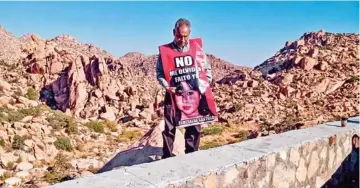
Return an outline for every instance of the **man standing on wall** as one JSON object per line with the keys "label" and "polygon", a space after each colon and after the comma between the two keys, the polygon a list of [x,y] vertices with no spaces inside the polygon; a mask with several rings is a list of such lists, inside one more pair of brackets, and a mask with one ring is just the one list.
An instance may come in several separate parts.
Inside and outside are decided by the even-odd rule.
{"label": "man standing on wall", "polygon": [[[188,54],[189,57],[191,53],[192,55],[190,59],[196,59],[196,54],[195,47],[200,43],[200,47],[202,50],[202,44],[201,39],[196,39],[199,42],[194,43],[195,39],[190,39],[189,38],[191,31],[191,27],[190,22],[186,19],[180,18],[175,24],[173,31],[174,41],[168,44],[159,47],[159,57],[156,66],[157,79],[162,86],[166,91],[164,102],[164,111],[165,129],[162,134],[163,138],[163,159],[174,156],[173,152],[173,144],[175,137],[175,133],[177,125],[175,118],[174,110],[176,105],[174,103],[173,96],[180,96],[189,97],[189,88],[186,92],[186,86],[174,87],[170,84],[171,74],[169,71],[168,66],[175,66],[175,59],[179,56]],[[185,127],[185,153],[190,153],[199,150],[201,127],[201,122],[200,124]],[[207,61],[205,53],[202,53],[202,61],[205,65],[203,74],[206,80],[206,82],[211,83],[212,79],[211,67],[208,61]],[[168,54],[174,54],[178,54],[173,57]],[[187,96],[183,95],[187,92]],[[208,85],[204,86],[208,88]],[[202,88],[198,86],[197,88]]]}

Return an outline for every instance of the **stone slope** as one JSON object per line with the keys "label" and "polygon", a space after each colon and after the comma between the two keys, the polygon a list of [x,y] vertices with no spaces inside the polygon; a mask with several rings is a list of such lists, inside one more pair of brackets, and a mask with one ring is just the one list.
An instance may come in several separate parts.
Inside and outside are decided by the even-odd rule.
{"label": "stone slope", "polygon": [[20,48],[21,44],[20,40],[17,38],[12,34],[7,31],[0,25],[0,42],[1,40],[0,47],[0,58],[1,62],[0,63],[5,64],[11,65],[17,63],[18,59],[18,57],[20,57],[21,52]]}

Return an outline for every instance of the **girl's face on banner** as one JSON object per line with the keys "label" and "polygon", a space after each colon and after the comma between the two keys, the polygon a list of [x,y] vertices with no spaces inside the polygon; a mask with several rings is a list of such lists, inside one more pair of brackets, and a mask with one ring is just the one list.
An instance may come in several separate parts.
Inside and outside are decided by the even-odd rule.
{"label": "girl's face on banner", "polygon": [[182,90],[178,90],[176,91],[175,100],[177,107],[186,115],[191,115],[198,110],[200,99],[200,94],[198,91],[194,90],[192,90],[186,82],[181,82],[180,85],[181,88],[182,86]]}

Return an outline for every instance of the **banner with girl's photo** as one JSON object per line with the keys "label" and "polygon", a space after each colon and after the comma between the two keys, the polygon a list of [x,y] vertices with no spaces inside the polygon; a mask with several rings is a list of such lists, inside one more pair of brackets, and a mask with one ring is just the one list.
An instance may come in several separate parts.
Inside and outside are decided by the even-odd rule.
{"label": "banner with girl's photo", "polygon": [[165,77],[170,87],[175,88],[175,92],[171,94],[172,105],[174,113],[175,126],[178,128],[207,123],[217,121],[216,105],[213,96],[209,81],[206,75],[205,54],[202,48],[202,42],[200,38],[190,39],[189,41],[190,49],[186,52],[180,52],[171,49],[170,44],[159,47]]}

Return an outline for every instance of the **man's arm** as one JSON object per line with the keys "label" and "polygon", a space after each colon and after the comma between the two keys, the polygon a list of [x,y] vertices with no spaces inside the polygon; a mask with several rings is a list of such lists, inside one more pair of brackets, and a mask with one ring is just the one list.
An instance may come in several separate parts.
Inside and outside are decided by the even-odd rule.
{"label": "man's arm", "polygon": [[167,86],[168,88],[168,84],[166,80],[165,79],[165,78],[162,65],[161,58],[160,54],[159,53],[158,59],[156,65],[156,69],[157,79],[161,86],[166,89]]}

